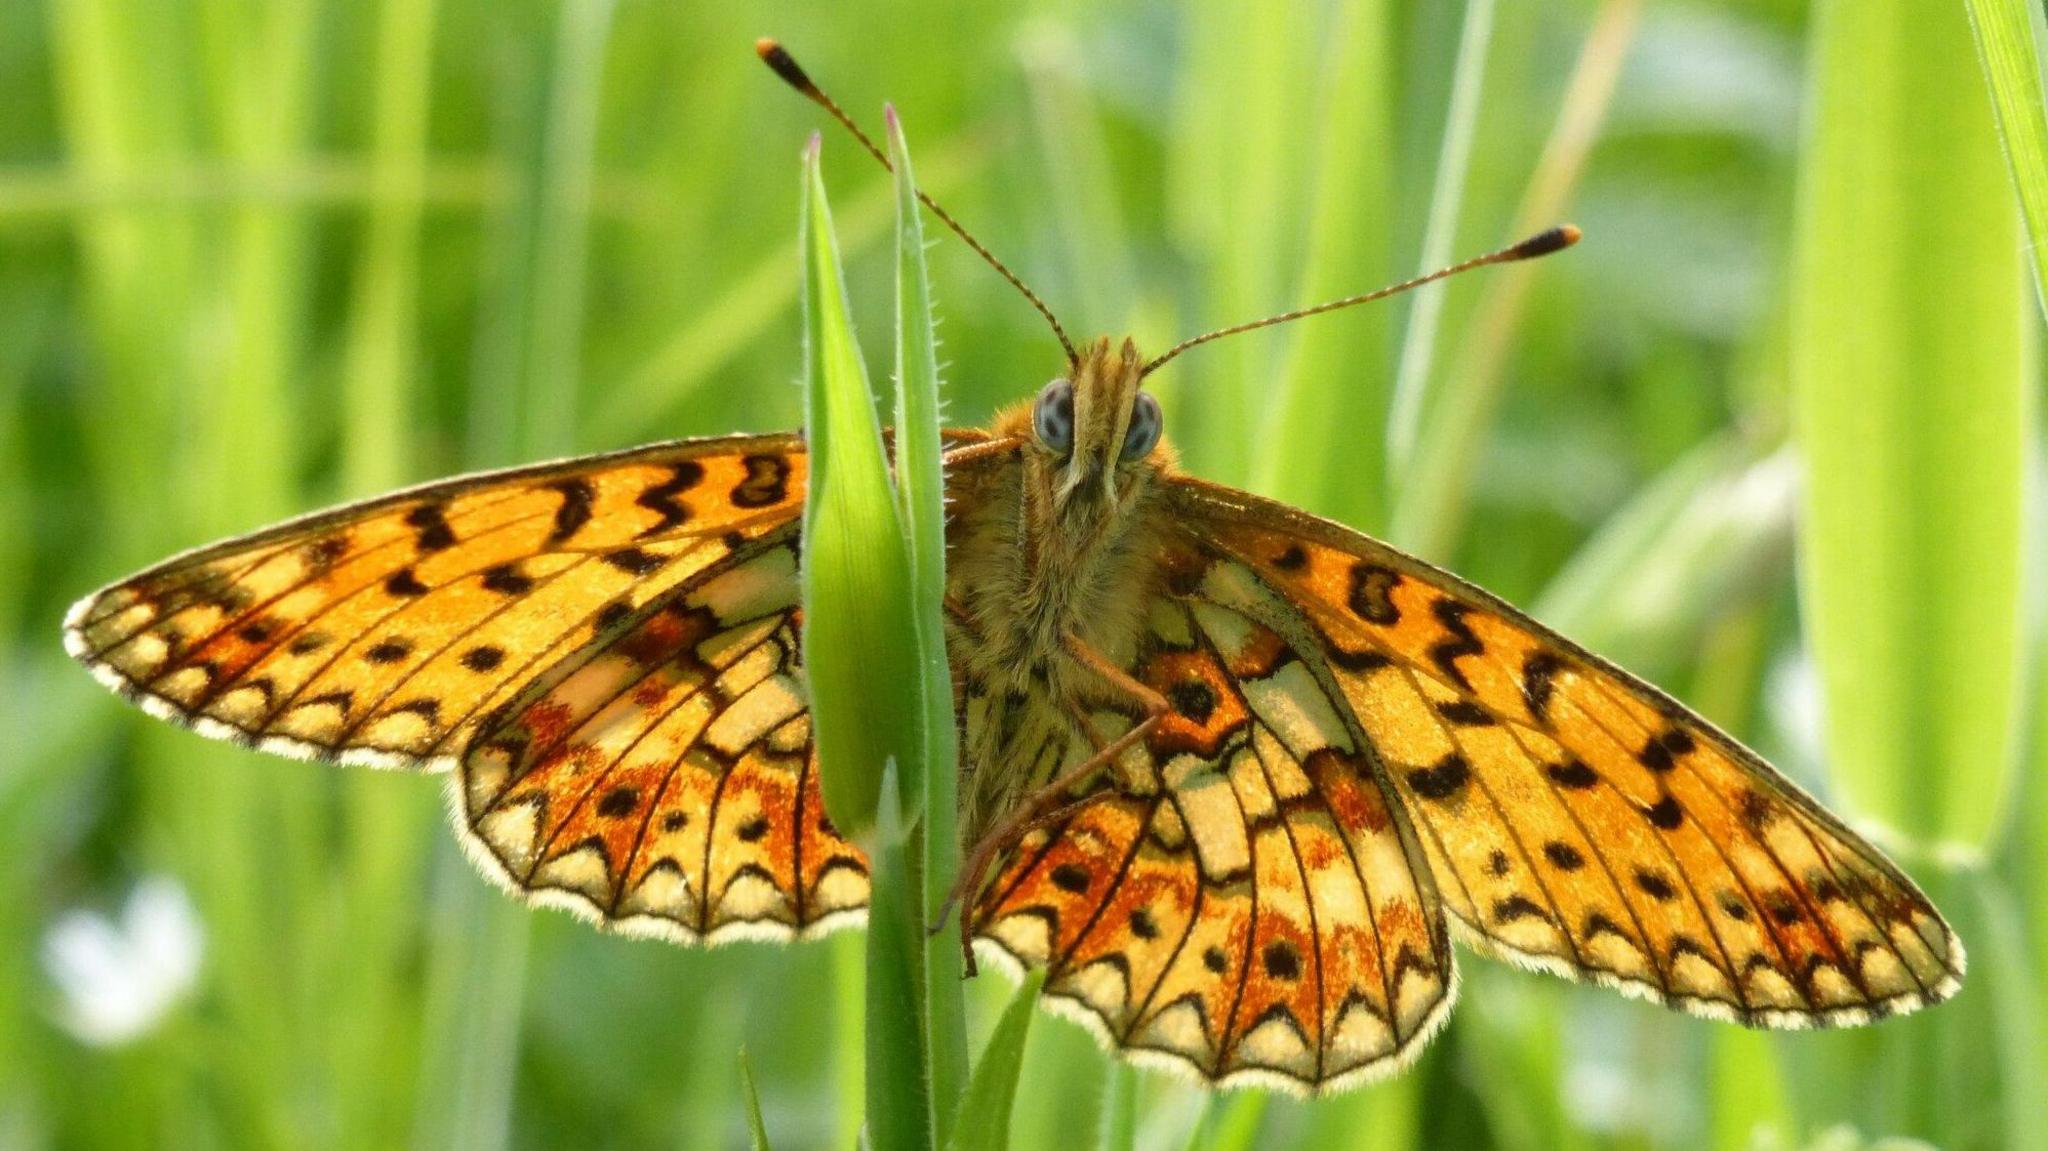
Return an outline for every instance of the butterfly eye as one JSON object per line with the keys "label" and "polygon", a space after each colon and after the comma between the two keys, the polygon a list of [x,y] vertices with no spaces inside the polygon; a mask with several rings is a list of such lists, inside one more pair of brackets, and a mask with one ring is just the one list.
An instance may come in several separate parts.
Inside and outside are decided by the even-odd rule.
{"label": "butterfly eye", "polygon": [[1074,434],[1073,391],[1070,382],[1064,379],[1054,379],[1042,390],[1035,401],[1033,412],[1034,429],[1039,440],[1045,447],[1062,456],[1072,452]]}
{"label": "butterfly eye", "polygon": [[1137,396],[1127,428],[1120,459],[1127,462],[1141,459],[1152,451],[1160,439],[1163,423],[1163,416],[1156,400],[1148,393],[1140,392]]}

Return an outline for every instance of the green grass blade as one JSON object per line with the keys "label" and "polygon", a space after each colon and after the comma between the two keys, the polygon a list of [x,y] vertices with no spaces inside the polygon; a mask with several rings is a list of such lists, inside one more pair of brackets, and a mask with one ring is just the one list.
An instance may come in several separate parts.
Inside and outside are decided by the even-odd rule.
{"label": "green grass blade", "polygon": [[1966,0],[1981,65],[1989,87],[2005,156],[2025,224],[2038,304],[2048,307],[2048,186],[2048,109],[2044,109],[2040,54],[2043,15],[2039,5],[2017,0]]}
{"label": "green grass blade", "polygon": [[960,1104],[959,1118],[950,1147],[955,1151],[1005,1151],[1009,1144],[1010,1124],[1023,1057],[1044,976],[1043,971],[1034,971],[1024,980],[1003,1013],[975,1065],[973,1075]]}
{"label": "green grass blade", "polygon": [[[1493,268],[1465,338],[1441,388],[1420,414],[1418,439],[1403,468],[1403,484],[1390,528],[1394,541],[1429,559],[1452,556],[1469,514],[1472,480],[1492,430],[1511,354],[1517,343],[1535,278],[1544,272],[1540,261]],[[1525,236],[1558,222],[1568,208],[1608,110],[1640,18],[1643,0],[1605,0],[1587,33],[1541,156],[1517,211],[1512,235]],[[1391,432],[1397,450],[1406,434]]]}
{"label": "green grass blade", "polygon": [[1835,781],[1851,810],[1925,844],[1985,847],[2005,802],[2018,667],[2022,471],[2031,373],[2023,343],[2022,253],[2010,191],[1962,11],[1908,0],[1829,0],[1814,12],[1812,138],[1801,177],[1794,297],[1792,372],[1797,441],[1806,465],[1802,578],[1808,633],[1826,689],[1828,742]]}
{"label": "green grass blade", "polygon": [[[1378,422],[1386,407],[1385,362],[1392,312],[1385,308],[1370,308],[1302,326],[1269,402],[1265,424],[1269,447],[1253,457],[1252,487],[1262,493],[1359,527],[1377,528],[1385,519],[1385,432]],[[1332,13],[1327,40],[1316,178],[1311,193],[1307,262],[1297,296],[1306,304],[1336,298],[1391,279],[1393,160],[1392,12],[1385,0],[1347,0]]]}
{"label": "green grass blade", "polygon": [[526,392],[520,412],[523,444],[534,458],[561,452],[561,445],[573,443],[582,362],[589,237],[587,224],[592,190],[597,115],[614,10],[613,0],[569,0],[560,7],[554,47],[555,58],[541,156],[544,174],[537,193],[534,265],[525,380]]}
{"label": "green grass blade", "polygon": [[[434,30],[439,6],[435,0],[384,0],[376,15],[377,54],[371,132],[373,193],[355,266],[342,390],[346,430],[341,467],[343,488],[352,497],[399,487],[412,476],[408,430],[418,367],[419,244]],[[340,889],[347,908],[334,927],[350,944],[333,947],[326,979],[333,1020],[338,1127],[379,1142],[403,1142],[407,1109],[391,1105],[394,1081],[418,1087],[418,1046],[412,1040],[421,1002],[410,978],[430,835],[441,834],[434,799],[408,781],[377,773],[350,773],[337,781],[348,831]],[[407,1060],[393,1059],[393,1047],[407,1048]]]}
{"label": "green grass blade", "polygon": [[1535,616],[1605,657],[1655,680],[1699,660],[1701,635],[1734,604],[1776,587],[1789,566],[1798,487],[1797,464],[1785,450],[1766,454],[1741,441],[1712,440],[1693,451],[1646,484],[1632,500],[1613,513],[1552,579],[1533,606]]}
{"label": "green grass blade", "polygon": [[[896,466],[898,506],[907,532],[921,680],[924,797],[922,911],[925,922],[937,922],[961,862],[957,825],[957,759],[952,677],[945,646],[945,488],[942,457],[940,383],[935,341],[931,289],[924,256],[925,246],[911,158],[894,108],[886,116],[897,198]],[[935,1143],[945,1145],[959,1098],[968,1078],[962,953],[942,934],[924,948],[924,996]]]}
{"label": "green grass blade", "polygon": [[743,1047],[738,1054],[738,1067],[749,1135],[751,1151],[772,1151],[761,1109],[749,1058]]}
{"label": "green grass blade", "polygon": [[1266,1116],[1269,1097],[1264,1091],[1248,1091],[1213,1097],[1203,1122],[1189,1145],[1191,1151],[1247,1151],[1259,1145],[1259,1136]]}
{"label": "green grass blade", "polygon": [[924,1023],[923,957],[927,949],[917,882],[921,835],[906,833],[899,823],[897,777],[893,761],[884,769],[882,793],[869,846],[871,894],[868,914],[865,1007],[866,1130],[868,1146],[879,1151],[918,1151],[935,1146]]}
{"label": "green grass blade", "polygon": [[[1493,24],[1494,0],[1470,0],[1465,7],[1446,126],[1442,136],[1418,274],[1425,274],[1450,263],[1469,167]],[[1422,287],[1413,294],[1391,400],[1385,457],[1396,485],[1406,477],[1420,443],[1426,396],[1435,357],[1436,334],[1448,285],[1440,282]]]}
{"label": "green grass blade", "polygon": [[923,1004],[925,939],[920,882],[922,845],[915,831],[922,800],[925,720],[921,684],[908,538],[903,530],[864,362],[855,338],[814,137],[805,154],[803,227],[810,479],[804,517],[803,582],[805,667],[824,803],[835,825],[864,844],[870,864],[866,986],[866,1098],[868,1143],[881,1151],[932,1146]]}
{"label": "green grass blade", "polygon": [[1138,1071],[1126,1061],[1119,1060],[1112,1067],[1101,1112],[1097,1145],[1098,1151],[1136,1151],[1138,1116]]}
{"label": "green grass blade", "polygon": [[[852,327],[838,252],[814,145],[805,166],[804,257],[810,469],[804,528],[804,654],[825,808],[845,835],[862,838],[874,824],[885,764],[896,763],[903,796],[921,796],[923,779],[907,774],[920,762],[922,716],[919,693],[901,691],[902,685],[919,683],[922,672],[914,658],[909,559],[866,369]],[[896,822],[907,829],[912,822],[899,807]]]}
{"label": "green grass blade", "polygon": [[[1295,191],[1308,170],[1297,139],[1306,105],[1308,69],[1318,23],[1310,6],[1232,0],[1187,7],[1184,58],[1168,178],[1173,229],[1205,270],[1197,315],[1182,325],[1186,333],[1273,313],[1297,288],[1285,274],[1299,247]],[[1264,417],[1262,381],[1269,379],[1284,332],[1271,330],[1237,336],[1176,364],[1169,376],[1174,397],[1188,396],[1193,402],[1170,406],[1181,447],[1205,476],[1240,485],[1250,477],[1256,437],[1245,433]]]}

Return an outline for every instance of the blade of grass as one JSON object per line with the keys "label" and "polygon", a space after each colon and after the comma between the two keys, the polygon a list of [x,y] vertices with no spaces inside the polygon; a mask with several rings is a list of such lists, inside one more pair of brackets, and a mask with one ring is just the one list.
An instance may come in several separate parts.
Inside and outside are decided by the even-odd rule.
{"label": "blade of grass", "polygon": [[1653,680],[1699,658],[1701,635],[1730,605],[1776,585],[1789,565],[1798,485],[1797,464],[1784,449],[1765,456],[1747,442],[1716,438],[1697,448],[1644,486],[1632,500],[1612,514],[1559,571],[1533,606],[1535,616],[1597,652]]}
{"label": "blade of grass", "polygon": [[[1271,313],[1295,288],[1282,277],[1299,247],[1296,192],[1305,175],[1304,151],[1296,144],[1316,41],[1311,7],[1232,0],[1187,7],[1186,62],[1181,69],[1168,187],[1173,228],[1203,267],[1205,295],[1194,300],[1200,319],[1188,327],[1209,327]],[[1263,417],[1263,381],[1270,378],[1280,335],[1269,329],[1221,342],[1204,357],[1175,368],[1175,394],[1200,398],[1175,413],[1179,443],[1200,473],[1223,482],[1242,484],[1250,474],[1254,437],[1245,434]]]}
{"label": "blade of grass", "polygon": [[[1494,0],[1468,0],[1464,12],[1445,128],[1442,136],[1428,219],[1424,233],[1419,275],[1450,264],[1471,156],[1493,25]],[[1420,287],[1414,294],[1404,334],[1386,429],[1389,481],[1398,487],[1409,474],[1420,440],[1427,391],[1435,355],[1436,334],[1447,285],[1441,282]]]}
{"label": "blade of grass", "polygon": [[[841,833],[859,838],[874,826],[884,768],[896,764],[900,798],[922,798],[923,779],[909,774],[917,765],[923,716],[920,692],[903,692],[901,685],[921,683],[922,671],[906,638],[917,634],[910,602],[910,561],[867,374],[853,328],[814,142],[805,157],[804,249],[809,470],[804,530],[804,654],[824,803]],[[914,809],[899,806],[893,816],[906,833],[914,822]]]}
{"label": "blade of grass", "polygon": [[[346,861],[333,881],[337,907],[325,978],[332,1009],[337,1127],[369,1142],[403,1143],[407,1108],[392,1105],[397,1083],[416,1090],[418,998],[409,974],[430,833],[438,833],[433,797],[412,781],[380,773],[349,773],[337,781],[347,829]],[[409,394],[415,383],[419,239],[434,25],[439,5],[431,0],[384,0],[378,11],[371,156],[375,193],[369,203],[365,238],[357,258],[343,380],[343,486],[351,497],[399,487],[409,476]]]}
{"label": "blade of grass", "polygon": [[1024,1052],[1044,975],[1043,971],[1034,971],[1025,978],[998,1021],[974,1067],[972,1077],[960,1101],[958,1123],[948,1146],[955,1151],[1004,1151],[1009,1145],[1010,1123]]}
{"label": "blade of grass", "polygon": [[[1464,530],[1472,479],[1493,421],[1509,356],[1515,345],[1538,264],[1524,263],[1493,269],[1461,350],[1433,406],[1422,414],[1417,446],[1408,464],[1391,526],[1393,540],[1427,558],[1448,558]],[[1517,212],[1513,235],[1525,235],[1558,222],[1565,213],[1604,119],[1641,15],[1641,0],[1604,0],[1582,46],[1551,131]]]}
{"label": "blade of grass", "polygon": [[1986,937],[1981,949],[1986,956],[1990,988],[1997,1001],[1994,1038],[1999,1052],[1998,1067],[2004,1082],[2004,1145],[2014,1151],[2041,1151],[2048,1146],[2048,1126],[2039,1121],[2038,1085],[2048,1081],[2048,1068],[2041,1031],[2041,1010],[2036,983],[2040,962],[2030,953],[2018,898],[2004,882],[1989,878],[1979,886]]}
{"label": "blade of grass", "polygon": [[746,1050],[743,1046],[738,1053],[738,1067],[749,1134],[751,1151],[772,1151],[761,1109],[753,1075]]}
{"label": "blade of grass", "polygon": [[1138,1072],[1128,1061],[1118,1060],[1113,1064],[1101,1112],[1097,1145],[1099,1151],[1135,1151],[1138,1125]]}
{"label": "blade of grass", "polygon": [[882,1151],[933,1146],[923,981],[925,938],[919,877],[922,850],[916,829],[923,798],[924,713],[908,539],[903,531],[864,363],[854,334],[819,161],[819,141],[815,135],[804,155],[802,217],[809,480],[803,527],[804,658],[822,796],[833,823],[865,846],[870,864],[866,989],[866,1120],[869,1145]]}
{"label": "blade of grass", "polygon": [[1207,1114],[1189,1145],[1189,1151],[1248,1151],[1257,1145],[1267,1110],[1268,1096],[1262,1090],[1215,1096],[1211,1099]]}
{"label": "blade of grass", "polygon": [[2041,62],[2043,14],[2039,5],[2017,0],[1967,0],[1967,7],[1982,69],[1991,93],[2004,154],[2025,224],[2038,306],[2048,308],[2048,185],[2048,110],[2044,110]]}
{"label": "blade of grass", "polygon": [[1804,155],[1796,238],[1792,373],[1796,438],[1806,466],[1801,572],[1807,631],[1825,684],[1831,772],[1851,811],[1919,843],[1982,851],[1998,824],[2009,783],[2018,668],[2022,469],[2031,367],[2022,341],[2021,251],[2011,195],[1962,12],[1908,0],[1829,0],[1816,6],[1812,34],[1812,145]]}
{"label": "blade of grass", "polygon": [[[922,912],[925,923],[938,923],[959,866],[956,729],[952,681],[944,635],[945,559],[945,486],[940,428],[941,409],[931,290],[924,257],[925,246],[911,160],[898,117],[892,107],[886,110],[888,143],[897,193],[896,469],[898,506],[907,534],[919,660],[921,666],[923,813]],[[943,1147],[953,1130],[955,1109],[968,1077],[962,954],[943,935],[924,948],[924,1002],[934,1143]]]}
{"label": "blade of grass", "polygon": [[556,57],[541,158],[546,173],[537,206],[532,310],[528,314],[526,390],[521,410],[524,445],[533,449],[529,459],[566,452],[575,443],[574,420],[581,373],[593,152],[606,51],[614,13],[614,0],[570,0],[561,7],[554,52]]}
{"label": "blade of grass", "polygon": [[[1385,428],[1373,426],[1387,409],[1384,365],[1391,314],[1386,308],[1369,308],[1335,321],[1303,325],[1265,410],[1266,449],[1254,455],[1252,485],[1259,492],[1357,526],[1377,529],[1385,517]],[[1387,226],[1393,203],[1394,109],[1391,45],[1393,16],[1387,0],[1345,0],[1330,17],[1317,109],[1322,119],[1310,213],[1306,261],[1297,297],[1307,304],[1335,298],[1389,278],[1392,229]]]}

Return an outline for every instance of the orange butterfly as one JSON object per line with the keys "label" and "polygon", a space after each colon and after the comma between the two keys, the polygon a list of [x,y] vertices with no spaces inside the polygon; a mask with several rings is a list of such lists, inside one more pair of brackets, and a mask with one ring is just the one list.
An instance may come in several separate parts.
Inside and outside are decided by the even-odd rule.
{"label": "orange butterfly", "polygon": [[[1047,970],[1044,996],[1127,1057],[1191,1070],[1212,1083],[1329,1091],[1400,1069],[1444,1022],[1456,990],[1453,932],[1477,950],[1719,1019],[1766,1027],[1858,1024],[1946,999],[1964,972],[1961,944],[1910,879],[1758,757],[1676,702],[1460,579],[1341,526],[1177,471],[1144,376],[1186,348],[1237,328],[1196,338],[1147,363],[1129,342],[1069,348],[1068,372],[981,432],[948,432],[948,643],[962,723],[965,930],[992,955]],[[265,751],[351,763],[448,771],[457,833],[483,869],[508,890],[621,931],[691,942],[815,935],[860,920],[868,899],[867,859],[823,815],[799,658],[799,528],[807,475],[802,441],[785,435],[705,438],[443,481],[315,515],[182,555],[85,598],[66,618],[66,646],[104,682],[155,715]],[[1554,252],[1577,237],[1562,228],[1460,268]],[[772,44],[763,53],[780,74],[845,119]]]}

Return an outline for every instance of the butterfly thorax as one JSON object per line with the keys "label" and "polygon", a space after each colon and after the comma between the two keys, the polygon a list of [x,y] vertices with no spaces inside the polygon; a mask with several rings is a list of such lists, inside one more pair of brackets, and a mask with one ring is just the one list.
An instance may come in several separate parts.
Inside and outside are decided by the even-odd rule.
{"label": "butterfly thorax", "polygon": [[954,501],[948,588],[957,619],[948,643],[968,725],[962,758],[971,783],[962,790],[969,835],[1068,763],[1083,761],[1093,749],[1090,733],[1078,729],[1075,717],[1104,703],[1122,703],[1071,655],[1076,641],[1123,663],[1132,655],[1142,628],[1142,608],[1157,577],[1160,479],[1172,469],[1170,450],[1162,446],[1133,461],[1120,458],[1143,361],[1128,340],[1118,349],[1103,339],[1086,350],[1072,371],[1072,449],[1061,453],[1034,435],[1030,404],[1003,411],[991,427],[995,437],[1018,442],[1023,467],[990,476],[995,489]]}

